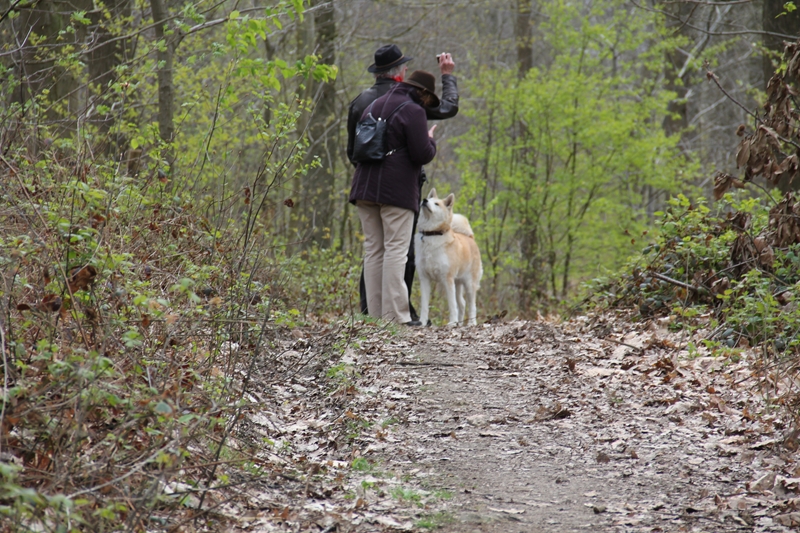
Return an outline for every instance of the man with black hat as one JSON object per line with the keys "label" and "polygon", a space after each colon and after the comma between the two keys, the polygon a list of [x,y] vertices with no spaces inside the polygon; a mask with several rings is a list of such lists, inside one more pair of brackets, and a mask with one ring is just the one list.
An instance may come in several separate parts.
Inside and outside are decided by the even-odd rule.
{"label": "man with black hat", "polygon": [[[351,102],[348,113],[347,130],[348,134],[347,153],[349,159],[356,167],[356,163],[352,161],[356,126],[366,109],[373,101],[387,93],[394,84],[404,80],[407,70],[406,63],[414,59],[403,55],[398,45],[391,44],[379,48],[374,55],[374,63],[366,69],[375,76],[375,84],[363,92]],[[451,54],[445,53],[437,56],[442,77],[442,94],[437,107],[425,108],[428,120],[448,119],[458,114],[458,93],[456,77],[452,75],[455,67]],[[417,217],[415,216],[413,224],[412,235],[405,270],[404,280],[410,295],[415,272],[415,263],[413,241],[413,235],[416,230]],[[360,307],[362,313],[368,314],[368,309],[363,269],[360,284]],[[426,179],[424,168],[422,169],[419,182],[420,191]],[[419,320],[416,311],[409,303],[412,320]]]}

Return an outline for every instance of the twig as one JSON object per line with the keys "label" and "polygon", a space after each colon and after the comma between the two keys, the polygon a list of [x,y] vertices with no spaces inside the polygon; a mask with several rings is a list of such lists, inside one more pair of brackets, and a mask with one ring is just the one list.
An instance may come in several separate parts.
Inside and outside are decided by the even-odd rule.
{"label": "twig", "polygon": [[[9,402],[8,401],[9,378],[10,372],[6,349],[6,341],[4,333],[4,328],[2,324],[0,324],[0,352],[2,353],[3,371],[3,403],[1,408],[0,406],[0,425],[4,421],[6,406]],[[3,446],[3,440],[0,438],[0,452],[2,452]]]}
{"label": "twig", "polygon": [[455,367],[459,367],[464,366],[463,364],[447,363],[424,362],[404,361],[399,361],[394,364],[404,366],[438,366]]}
{"label": "twig", "polygon": [[651,273],[653,277],[668,283],[684,288],[698,294],[703,290],[692,285],[674,279],[662,274],[653,272],[655,273]]}
{"label": "twig", "polygon": [[[670,13],[666,11],[650,8],[635,1],[637,0],[631,0],[632,5],[645,11],[659,14],[671,19],[678,21],[681,25],[704,34],[714,36],[731,36],[752,35],[771,36],[780,38],[794,40],[796,36],[780,33],[757,30],[746,30],[727,32],[722,32],[710,31],[704,28],[689,24],[688,19],[684,20],[679,16]],[[715,5],[713,3],[709,5]]]}
{"label": "twig", "polygon": [[21,3],[24,0],[16,0],[5,12],[1,17],[0,15],[0,22],[1,22],[15,9],[17,5]]}
{"label": "twig", "polygon": [[644,348],[635,346],[612,338],[604,338],[602,339],[622,346],[623,346],[636,350],[640,353],[644,353]]}
{"label": "twig", "polygon": [[[752,117],[760,124],[764,125],[764,121],[754,113],[728,93],[721,85],[717,76],[711,71],[707,69],[707,78],[715,83],[715,84],[726,97]],[[783,142],[791,145],[800,150],[800,144],[782,136],[775,132],[776,137]]]}

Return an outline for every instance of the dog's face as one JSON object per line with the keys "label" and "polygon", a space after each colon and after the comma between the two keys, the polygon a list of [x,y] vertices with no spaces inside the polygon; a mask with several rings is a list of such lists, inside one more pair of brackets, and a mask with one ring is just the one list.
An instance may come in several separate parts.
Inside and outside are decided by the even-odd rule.
{"label": "dog's face", "polygon": [[418,226],[421,231],[446,231],[450,229],[450,225],[453,213],[454,196],[452,193],[443,199],[438,199],[435,188],[431,190],[427,198],[423,199],[420,211]]}

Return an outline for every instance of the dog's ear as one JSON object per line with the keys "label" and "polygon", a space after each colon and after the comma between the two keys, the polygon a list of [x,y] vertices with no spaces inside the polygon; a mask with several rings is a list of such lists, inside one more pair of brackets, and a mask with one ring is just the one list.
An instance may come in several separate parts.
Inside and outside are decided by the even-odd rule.
{"label": "dog's ear", "polygon": [[454,195],[455,194],[451,193],[444,200],[444,206],[448,208],[448,209],[452,209],[452,207],[454,203]]}
{"label": "dog's ear", "polygon": [[432,188],[429,192],[428,196],[426,197],[429,199],[438,197],[437,196],[437,194],[435,188]]}

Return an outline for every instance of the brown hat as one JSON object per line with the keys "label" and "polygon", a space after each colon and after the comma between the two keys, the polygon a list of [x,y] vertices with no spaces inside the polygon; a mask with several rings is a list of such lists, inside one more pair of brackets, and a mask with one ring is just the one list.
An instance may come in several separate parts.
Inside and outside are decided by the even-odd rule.
{"label": "brown hat", "polygon": [[411,73],[402,83],[408,84],[426,91],[433,97],[435,101],[431,107],[438,107],[440,104],[439,98],[435,95],[435,76],[427,71],[418,70]]}
{"label": "brown hat", "polygon": [[374,55],[375,62],[366,69],[372,73],[379,73],[387,71],[404,63],[412,60],[414,58],[404,56],[400,49],[397,45],[392,44],[390,45],[386,45],[378,49]]}

